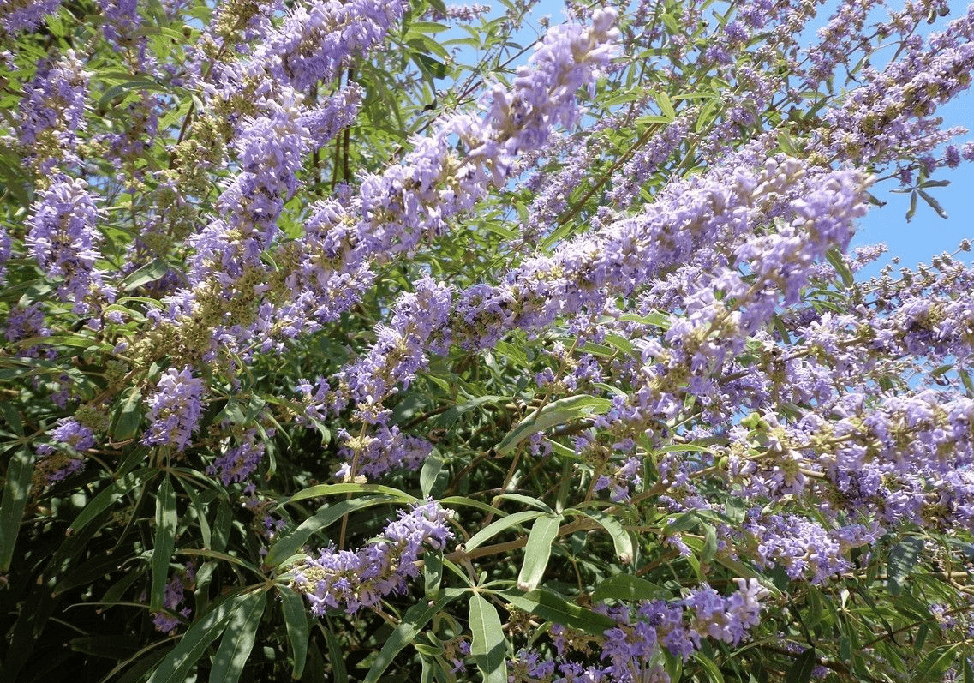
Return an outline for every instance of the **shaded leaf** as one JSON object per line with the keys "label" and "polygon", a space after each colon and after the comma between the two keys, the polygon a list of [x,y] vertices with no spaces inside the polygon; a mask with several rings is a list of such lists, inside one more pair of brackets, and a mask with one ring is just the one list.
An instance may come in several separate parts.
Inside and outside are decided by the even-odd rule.
{"label": "shaded leaf", "polygon": [[254,645],[256,633],[266,606],[266,593],[262,590],[244,595],[229,616],[224,634],[215,657],[209,680],[213,683],[236,683],[239,678]]}
{"label": "shaded leaf", "polygon": [[301,678],[305,665],[308,649],[308,644],[310,627],[308,613],[305,607],[304,601],[300,595],[289,588],[278,585],[277,589],[282,599],[282,609],[288,636],[295,663],[292,678],[297,679]]}
{"label": "shaded leaf", "polygon": [[544,619],[595,635],[601,636],[605,631],[615,626],[616,622],[608,616],[598,614],[567,601],[553,592],[543,589],[538,589],[525,593],[510,591],[503,591],[499,594],[515,607],[523,611],[534,614]]}
{"label": "shaded leaf", "polygon": [[169,564],[175,547],[177,522],[176,497],[169,475],[165,475],[157,493],[155,518],[156,530],[151,562],[152,587],[150,598],[150,610],[159,611],[163,605],[164,593],[168,578]]}
{"label": "shaded leaf", "polygon": [[812,672],[817,663],[816,652],[814,648],[808,648],[797,657],[788,671],[785,678],[786,683],[809,683]]}
{"label": "shaded leaf", "polygon": [[10,567],[21,522],[27,501],[33,472],[34,458],[30,449],[25,447],[15,452],[9,462],[0,510],[0,573],[6,573]]}
{"label": "shaded leaf", "polygon": [[160,664],[149,679],[149,683],[184,683],[190,670],[204,653],[208,645],[223,633],[230,615],[247,597],[245,594],[219,598],[208,613],[197,620],[182,637],[177,645]]}
{"label": "shaded leaf", "polygon": [[604,580],[597,586],[592,595],[592,600],[598,602],[610,599],[626,601],[651,601],[670,597],[665,589],[642,578],[627,574],[618,574]]}
{"label": "shaded leaf", "polygon": [[497,611],[492,604],[477,593],[469,598],[469,620],[472,637],[470,652],[482,676],[485,683],[507,683],[506,654],[506,642]]}
{"label": "shaded leaf", "polygon": [[426,625],[454,596],[445,594],[432,603],[424,599],[412,606],[403,616],[402,622],[398,625],[387,639],[362,683],[378,683],[382,675],[399,652],[407,645],[414,641],[416,637]]}

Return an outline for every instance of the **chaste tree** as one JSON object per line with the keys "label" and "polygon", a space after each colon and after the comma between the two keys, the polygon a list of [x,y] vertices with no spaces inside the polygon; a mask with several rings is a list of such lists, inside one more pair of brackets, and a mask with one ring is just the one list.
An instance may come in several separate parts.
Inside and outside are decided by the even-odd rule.
{"label": "chaste tree", "polygon": [[972,86],[972,7],[953,18],[946,0],[649,0],[566,3],[566,22],[526,33],[531,0],[457,6],[429,0],[2,0],[0,17],[0,680],[9,682],[356,681],[543,683],[972,681],[973,271],[967,257],[946,253],[913,269],[857,272],[883,255],[883,246],[849,248],[865,214],[902,193],[924,227],[935,220],[943,174],[974,157],[938,113]]}

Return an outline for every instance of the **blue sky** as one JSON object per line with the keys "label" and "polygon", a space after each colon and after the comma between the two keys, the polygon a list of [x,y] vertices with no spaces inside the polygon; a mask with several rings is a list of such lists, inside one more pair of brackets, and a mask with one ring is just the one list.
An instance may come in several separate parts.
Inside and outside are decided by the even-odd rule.
{"label": "blue sky", "polygon": [[[897,181],[890,180],[875,186],[874,194],[888,205],[882,207],[872,207],[853,242],[853,246],[884,242],[890,250],[873,266],[863,271],[862,275],[869,276],[875,274],[893,255],[901,258],[901,266],[913,266],[920,262],[929,262],[932,257],[946,251],[952,254],[963,239],[972,239],[975,222],[975,176],[972,162],[964,162],[955,170],[940,169],[933,178],[948,180],[952,184],[943,188],[933,188],[933,195],[948,213],[948,219],[943,219],[921,200],[912,222],[907,222],[905,215],[909,207],[909,196],[905,194],[891,194],[889,190],[897,188]],[[971,88],[946,106],[941,113],[947,126],[962,126],[971,131],[975,128],[973,124],[975,99]],[[553,25],[564,20],[562,0],[540,0],[532,14],[536,27],[538,18],[549,15]],[[951,13],[948,19],[960,16],[966,11],[967,4],[961,0],[950,0]],[[808,36],[823,25],[828,14],[809,27]],[[519,37],[524,45],[532,39],[532,33],[527,30]],[[973,136],[969,133],[954,140],[959,145]],[[494,17],[504,10],[495,2]],[[972,253],[964,256],[971,263]],[[932,28],[939,29],[941,20]],[[880,63],[875,62],[875,68],[881,68]]]}

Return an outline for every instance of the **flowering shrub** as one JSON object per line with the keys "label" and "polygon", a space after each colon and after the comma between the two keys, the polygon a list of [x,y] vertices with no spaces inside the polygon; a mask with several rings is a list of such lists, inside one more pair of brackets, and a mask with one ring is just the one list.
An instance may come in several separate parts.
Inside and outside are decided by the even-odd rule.
{"label": "flowering shrub", "polygon": [[940,108],[972,86],[972,7],[954,19],[943,0],[817,2],[804,0],[566,3],[568,19],[520,45],[531,3],[445,5],[439,0],[163,0],[10,0],[0,5],[0,383],[0,681],[392,681],[522,683],[972,681],[973,270],[958,253],[868,279],[860,269],[883,256],[883,246],[849,248],[864,216],[892,192],[909,195],[908,220],[936,221],[941,173],[972,161],[973,147],[941,122]]}

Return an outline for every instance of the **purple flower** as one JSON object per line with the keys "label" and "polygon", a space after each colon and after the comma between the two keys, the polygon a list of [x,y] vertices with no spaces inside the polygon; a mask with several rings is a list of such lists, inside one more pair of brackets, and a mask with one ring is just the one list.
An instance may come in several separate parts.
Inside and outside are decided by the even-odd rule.
{"label": "purple flower", "polygon": [[87,184],[84,180],[62,177],[53,183],[33,206],[33,214],[28,221],[30,229],[25,242],[28,250],[50,277],[64,280],[58,291],[62,300],[74,302],[80,306],[101,284],[102,276],[94,267],[97,260],[101,258],[98,246],[103,237],[97,227],[100,216],[93,196],[87,192]]}
{"label": "purple flower", "polygon": [[354,552],[346,550],[322,549],[317,557],[308,557],[295,567],[293,585],[306,596],[315,615],[323,615],[328,608],[342,608],[350,615],[362,607],[374,606],[387,594],[406,591],[407,581],[420,573],[415,562],[426,547],[442,550],[453,535],[446,524],[450,513],[433,501],[417,504],[409,512],[401,511],[398,519],[387,526],[382,535],[382,540]]}
{"label": "purple flower", "polygon": [[[172,577],[165,587],[163,606],[171,612],[176,612],[186,619],[192,614],[192,610],[189,606],[178,609],[184,598],[184,588],[192,587],[195,577],[195,569],[192,564],[188,564],[183,572]],[[153,623],[157,630],[164,633],[170,633],[182,621],[171,614],[164,612],[157,612],[153,617]]]}
{"label": "purple flower", "polygon": [[12,34],[25,30],[33,30],[42,22],[47,15],[52,14],[60,7],[61,0],[22,0],[4,2],[0,7],[0,29]]}
{"label": "purple flower", "polygon": [[165,445],[174,447],[178,451],[182,451],[188,446],[193,432],[197,429],[201,411],[201,399],[203,392],[203,381],[193,376],[188,365],[181,370],[168,368],[159,379],[155,392],[147,401],[150,411],[151,426],[142,441],[147,445]]}
{"label": "purple flower", "polygon": [[74,418],[60,418],[58,425],[50,434],[50,443],[37,446],[37,452],[41,457],[35,468],[36,473],[46,485],[53,484],[83,469],[84,465],[83,453],[96,444],[93,431],[80,423]]}
{"label": "purple flower", "polygon": [[246,481],[258,466],[265,453],[265,444],[256,439],[257,429],[248,429],[236,447],[228,449],[226,453],[207,468],[208,474],[218,475],[224,486],[228,486],[232,483]]}

